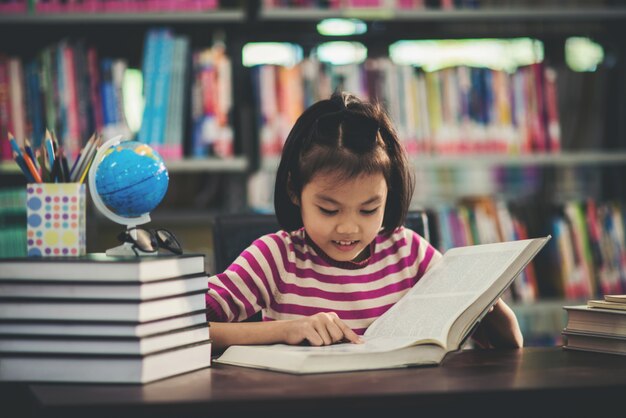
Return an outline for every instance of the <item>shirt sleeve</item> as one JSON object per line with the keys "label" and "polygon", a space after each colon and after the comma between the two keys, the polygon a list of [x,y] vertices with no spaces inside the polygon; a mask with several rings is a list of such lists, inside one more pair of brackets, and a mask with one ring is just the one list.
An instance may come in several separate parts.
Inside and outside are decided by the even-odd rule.
{"label": "shirt sleeve", "polygon": [[268,243],[273,242],[282,242],[282,240],[272,240],[270,234],[256,240],[245,250],[239,256],[224,272],[208,277],[208,289],[206,296],[207,320],[218,322],[237,322],[245,320],[266,307],[271,303],[275,286],[273,282],[273,272],[276,261]]}

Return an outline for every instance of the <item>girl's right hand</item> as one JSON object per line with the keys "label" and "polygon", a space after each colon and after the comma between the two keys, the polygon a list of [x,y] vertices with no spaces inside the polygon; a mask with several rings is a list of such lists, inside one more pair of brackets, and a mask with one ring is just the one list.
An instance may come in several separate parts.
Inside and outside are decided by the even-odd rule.
{"label": "girl's right hand", "polygon": [[285,343],[293,345],[301,344],[306,341],[313,346],[329,345],[345,341],[353,343],[361,343],[364,341],[342,321],[335,312],[323,312],[307,317],[286,321],[285,336]]}

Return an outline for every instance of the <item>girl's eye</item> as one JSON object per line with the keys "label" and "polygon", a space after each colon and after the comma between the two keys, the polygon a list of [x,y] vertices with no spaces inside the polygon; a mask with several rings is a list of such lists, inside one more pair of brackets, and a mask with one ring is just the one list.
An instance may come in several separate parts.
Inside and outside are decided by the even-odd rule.
{"label": "girl's eye", "polygon": [[328,215],[333,215],[337,213],[339,211],[337,210],[332,210],[326,209],[322,207],[319,207],[320,210],[323,214]]}
{"label": "girl's eye", "polygon": [[372,215],[378,211],[379,207],[369,210],[361,210],[361,213],[365,215]]}

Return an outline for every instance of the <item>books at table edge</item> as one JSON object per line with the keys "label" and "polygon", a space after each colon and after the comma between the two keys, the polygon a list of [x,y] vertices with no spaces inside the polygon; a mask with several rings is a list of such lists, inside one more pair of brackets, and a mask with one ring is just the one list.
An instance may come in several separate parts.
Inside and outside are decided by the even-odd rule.
{"label": "books at table edge", "polygon": [[[0,300],[0,320],[20,319],[27,320],[55,320],[59,321],[68,320],[77,320],[84,318],[89,321],[133,322],[146,322],[159,320],[191,313],[205,308],[204,299],[205,289],[184,294],[141,301],[118,300],[56,299],[51,300],[43,299],[8,299]],[[164,314],[162,310],[166,307],[171,310]],[[109,309],[108,313],[101,309]],[[192,306],[193,302],[198,306]]]}
{"label": "books at table edge", "polygon": [[[177,296],[206,289],[207,273],[201,273],[149,281],[145,282],[133,280],[126,281],[76,280],[34,280],[26,279],[22,280],[0,279],[0,300],[51,300],[72,301],[89,300],[108,301],[121,300],[138,302]],[[21,294],[16,293],[15,289],[20,289]],[[25,292],[35,291],[30,295]]]}
{"label": "books at table edge", "polygon": [[[158,335],[177,329],[187,328],[186,327],[208,323],[206,320],[206,308],[186,314],[160,319],[142,322],[130,321],[107,321],[89,320],[85,321],[77,320],[36,320],[32,319],[20,320],[18,319],[0,320],[0,332],[2,332],[3,326],[7,329],[23,326],[27,328],[38,327],[52,329],[62,329],[65,335],[84,336],[112,336],[146,337]],[[3,332],[2,335],[57,335],[58,332],[43,332],[34,333],[16,332]],[[124,328],[127,334],[121,336],[120,331]],[[159,331],[145,331],[145,329],[154,330],[156,327]],[[164,329],[158,325],[166,324]],[[133,335],[128,333],[129,329],[133,331]],[[136,333],[144,329],[144,333]],[[185,319],[190,319],[186,323]],[[107,329],[107,333],[102,332]],[[87,334],[84,330],[88,330]]]}
{"label": "books at table edge", "polygon": [[[123,281],[131,280],[144,282],[195,274],[205,273],[204,254],[165,255],[138,257],[110,257],[102,253],[92,253],[81,257],[47,257],[13,258],[0,260],[0,279],[22,280],[56,280],[73,281],[77,280],[96,281],[100,280]],[[55,275],[55,269],[60,271]]]}
{"label": "books at table edge", "polygon": [[[4,353],[0,358],[0,382],[50,382],[85,383],[147,383],[204,368],[210,367],[212,360],[212,340],[208,339],[202,342],[190,344],[145,355],[75,354]],[[160,365],[168,367],[178,366],[164,374],[165,367],[158,368],[159,374],[151,378],[129,379],[130,372],[129,368],[138,360],[141,374],[144,370],[147,361],[165,357],[170,360]],[[197,351],[203,349],[207,351],[202,353],[201,362],[185,365],[179,360],[190,360],[190,353],[198,355]],[[102,379],[102,372],[112,373],[114,370],[125,379],[116,378]],[[170,357],[177,354],[181,357],[175,361]],[[45,368],[44,375],[36,374]],[[6,373],[13,373],[9,377]],[[52,366],[57,367],[51,371]]]}
{"label": "books at table edge", "polygon": [[[7,353],[22,354],[39,354],[44,355],[49,354],[80,355],[84,354],[119,355],[149,355],[210,340],[210,333],[208,325],[203,324],[145,337],[90,336],[44,335],[0,335],[0,357]],[[13,349],[1,347],[5,344],[13,344]],[[23,347],[18,349],[15,344],[21,345]],[[31,347],[26,351],[24,347]],[[51,349],[56,344],[56,348]],[[127,344],[131,344],[130,349]]]}

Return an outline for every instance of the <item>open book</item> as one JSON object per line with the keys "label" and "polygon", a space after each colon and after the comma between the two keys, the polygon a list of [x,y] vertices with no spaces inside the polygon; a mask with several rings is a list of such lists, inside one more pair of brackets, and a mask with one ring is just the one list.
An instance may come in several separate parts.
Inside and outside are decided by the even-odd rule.
{"label": "open book", "polygon": [[461,247],[450,249],[412,288],[404,297],[371,324],[364,334],[364,344],[341,344],[319,347],[281,345],[230,346],[215,362],[299,374],[379,369],[440,364],[447,353],[460,349],[482,318],[517,276],[549,240],[549,236],[543,238]]}

